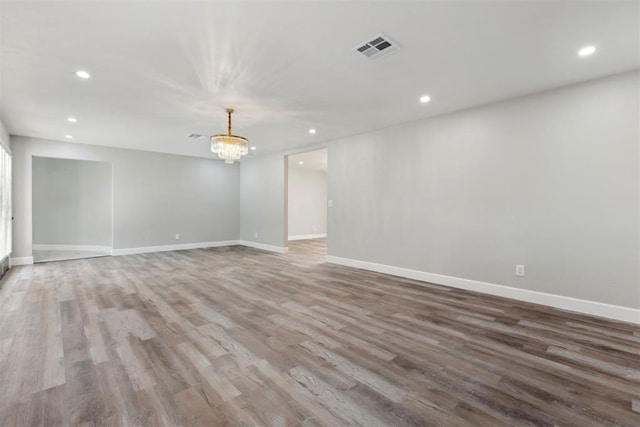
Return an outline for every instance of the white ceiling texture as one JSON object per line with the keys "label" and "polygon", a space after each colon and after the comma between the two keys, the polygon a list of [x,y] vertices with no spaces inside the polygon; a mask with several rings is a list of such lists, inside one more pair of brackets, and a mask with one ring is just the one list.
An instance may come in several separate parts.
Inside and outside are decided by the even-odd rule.
{"label": "white ceiling texture", "polygon": [[[374,1],[205,2],[107,1],[1,1],[0,6],[1,117],[12,134],[63,140],[69,133],[75,142],[214,158],[207,139],[193,140],[184,136],[193,132],[206,135],[226,132],[225,107],[234,107],[234,133],[247,137],[257,148],[254,155],[315,145],[338,138],[637,68],[640,64],[639,11],[638,1]],[[392,54],[372,61],[352,49],[382,32],[403,47]],[[587,59],[577,56],[579,48],[594,44],[598,51]],[[90,72],[91,78],[83,81],[74,75],[79,68]],[[419,96],[429,93],[432,102],[420,104]],[[69,116],[77,117],[77,123],[66,122]]]}

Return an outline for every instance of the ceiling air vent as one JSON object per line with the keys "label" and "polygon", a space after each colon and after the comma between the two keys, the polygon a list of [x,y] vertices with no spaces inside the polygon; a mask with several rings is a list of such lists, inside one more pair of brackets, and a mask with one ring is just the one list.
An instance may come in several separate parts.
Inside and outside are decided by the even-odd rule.
{"label": "ceiling air vent", "polygon": [[190,133],[185,136],[188,138],[198,139],[203,138],[203,135],[194,133]]}
{"label": "ceiling air vent", "polygon": [[381,34],[373,37],[369,40],[356,46],[353,50],[371,59],[377,59],[383,56],[385,56],[401,48],[401,46],[385,35]]}

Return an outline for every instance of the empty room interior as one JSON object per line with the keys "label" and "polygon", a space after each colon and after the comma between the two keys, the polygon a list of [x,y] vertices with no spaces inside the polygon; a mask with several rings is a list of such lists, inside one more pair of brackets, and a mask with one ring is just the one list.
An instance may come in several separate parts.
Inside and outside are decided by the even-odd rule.
{"label": "empty room interior", "polygon": [[640,426],[640,2],[633,0],[585,1],[58,1],[2,0],[0,8],[0,426]]}

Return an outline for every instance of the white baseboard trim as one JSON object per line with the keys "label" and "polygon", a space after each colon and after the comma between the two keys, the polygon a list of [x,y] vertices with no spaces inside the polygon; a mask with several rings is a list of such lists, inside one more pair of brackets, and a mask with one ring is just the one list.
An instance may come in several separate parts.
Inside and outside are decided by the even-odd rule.
{"label": "white baseboard trim", "polygon": [[282,247],[278,246],[259,243],[251,241],[246,241],[242,240],[238,243],[241,245],[257,249],[284,254],[288,253],[288,247]]}
{"label": "white baseboard trim", "polygon": [[326,255],[326,262],[417,280],[456,288],[468,290],[549,306],[565,310],[633,323],[640,324],[640,310],[631,308],[552,294],[516,288],[490,283],[449,276],[358,260]]}
{"label": "white baseboard trim", "polygon": [[10,258],[10,267],[17,266],[26,265],[30,265],[34,264],[34,260],[33,256],[29,256],[31,257],[24,257]]}
{"label": "white baseboard trim", "polygon": [[240,241],[234,240],[227,241],[205,242],[168,245],[129,248],[113,249],[111,254],[114,256],[128,255],[148,253],[171,251],[206,248],[219,247],[238,245]]}
{"label": "white baseboard trim", "polygon": [[288,239],[289,241],[296,240],[305,240],[309,239],[326,238],[328,234],[324,233],[319,233],[321,234],[315,234],[299,235],[289,236]]}
{"label": "white baseboard trim", "polygon": [[113,247],[109,246],[81,245],[71,245],[49,244],[33,244],[32,246],[33,250],[61,251],[69,250],[74,251],[81,251],[102,252],[106,252],[111,253]]}

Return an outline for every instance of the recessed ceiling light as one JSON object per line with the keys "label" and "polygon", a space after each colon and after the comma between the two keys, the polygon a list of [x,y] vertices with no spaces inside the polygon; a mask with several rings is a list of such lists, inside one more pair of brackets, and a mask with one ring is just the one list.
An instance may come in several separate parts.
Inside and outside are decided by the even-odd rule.
{"label": "recessed ceiling light", "polygon": [[420,97],[420,102],[423,103],[428,103],[431,99],[429,95],[422,95],[424,96]]}
{"label": "recessed ceiling light", "polygon": [[69,139],[73,139],[73,136],[68,134],[64,136],[66,137],[65,138]]}
{"label": "recessed ceiling light", "polygon": [[67,120],[69,122],[75,123],[77,122],[77,118],[73,117],[68,117]]}
{"label": "recessed ceiling light", "polygon": [[316,132],[316,130],[314,129],[309,129],[309,133],[311,134],[315,134]]}
{"label": "recessed ceiling light", "polygon": [[596,51],[596,47],[594,46],[585,46],[578,52],[579,56],[584,57],[592,55]]}
{"label": "recessed ceiling light", "polygon": [[305,163],[302,161],[297,162],[301,165],[302,165]]}
{"label": "recessed ceiling light", "polygon": [[90,78],[90,74],[86,71],[82,70],[78,70],[77,72],[76,70],[76,76],[83,79],[88,79]]}
{"label": "recessed ceiling light", "polygon": [[258,148],[255,146],[251,146],[250,148],[251,150],[255,150]]}

